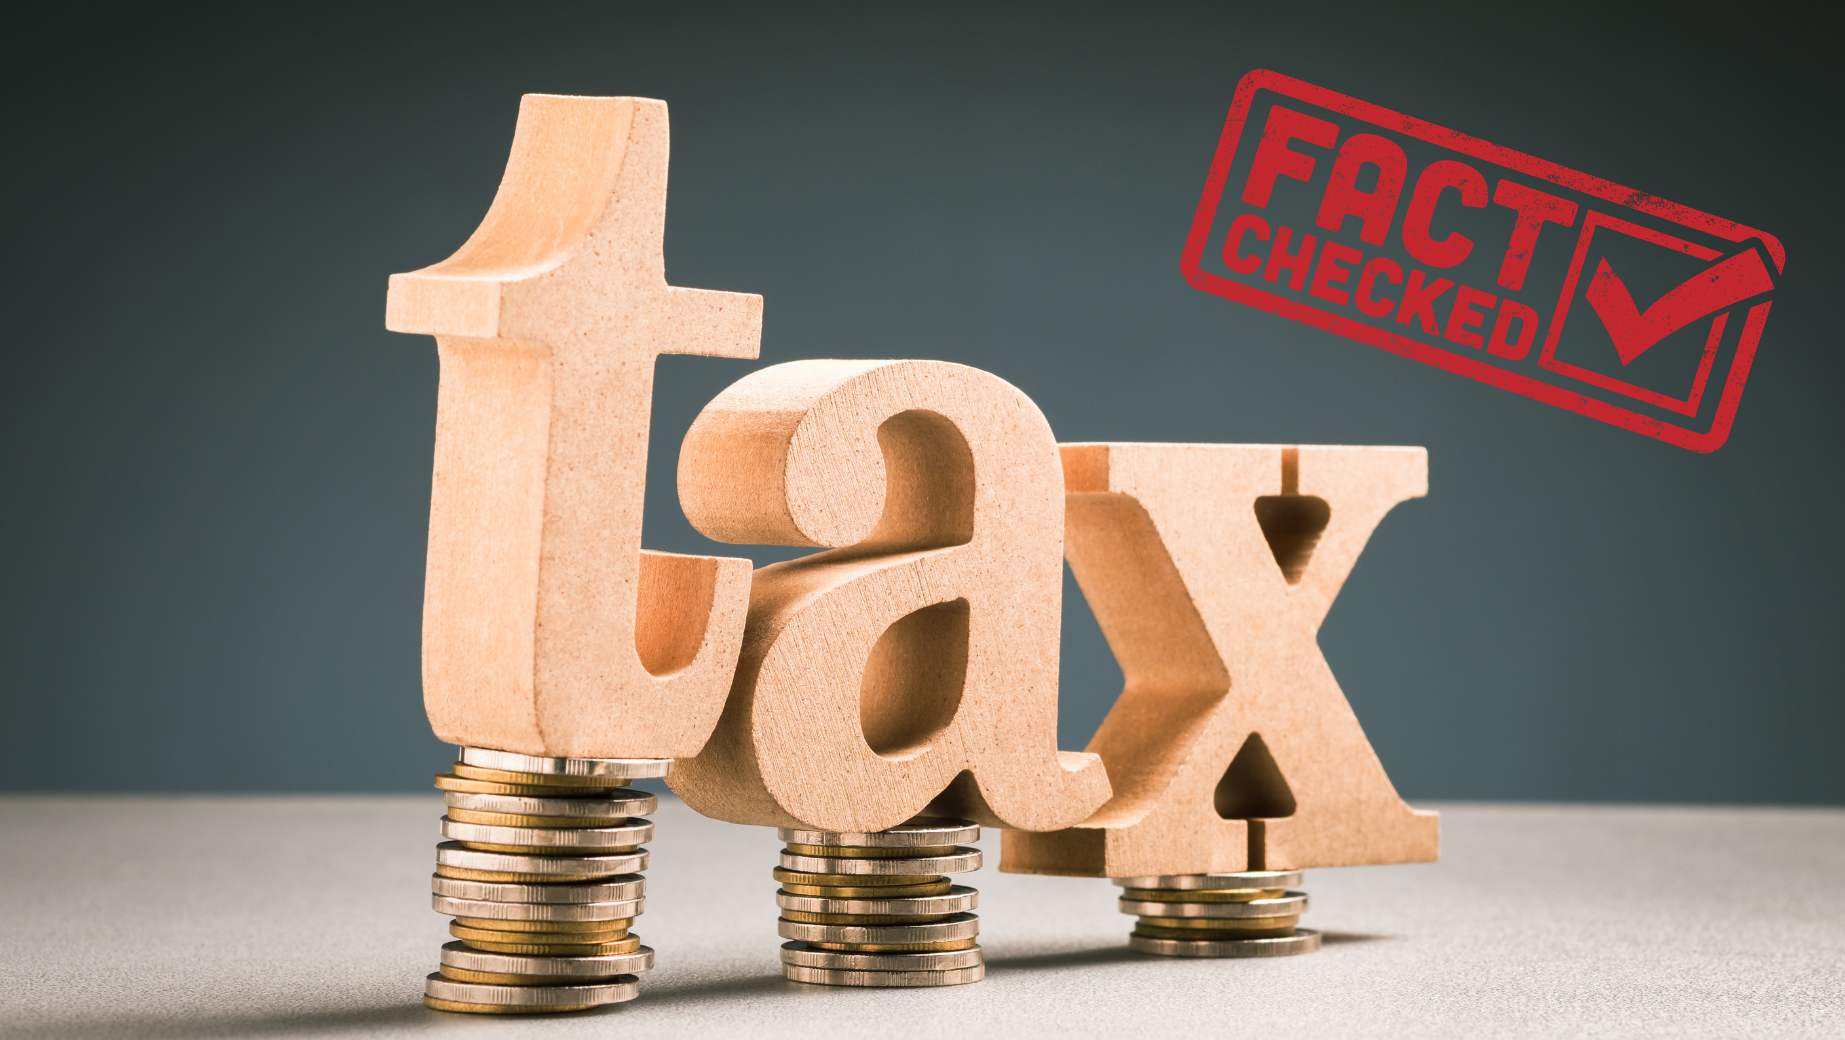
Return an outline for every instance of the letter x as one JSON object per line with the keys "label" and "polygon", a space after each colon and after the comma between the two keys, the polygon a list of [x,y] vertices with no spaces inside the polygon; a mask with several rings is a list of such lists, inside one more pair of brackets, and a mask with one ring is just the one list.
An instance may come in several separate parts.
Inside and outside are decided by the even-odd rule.
{"label": "letter x", "polygon": [[1115,795],[1079,827],[1046,834],[1006,831],[1003,871],[1118,877],[1434,860],[1438,845],[1437,814],[1412,810],[1398,797],[1317,645],[1317,630],[1377,524],[1396,503],[1426,494],[1426,451],[1416,448],[1139,444],[1062,445],[1067,493],[1066,556],[1127,678],[1123,693],[1087,750],[1103,756]]}

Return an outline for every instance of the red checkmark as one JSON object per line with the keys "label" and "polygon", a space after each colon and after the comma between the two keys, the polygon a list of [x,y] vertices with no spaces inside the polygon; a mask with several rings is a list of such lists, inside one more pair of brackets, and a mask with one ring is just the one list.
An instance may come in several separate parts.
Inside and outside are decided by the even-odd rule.
{"label": "red checkmark", "polygon": [[1773,280],[1755,249],[1736,253],[1675,287],[1641,313],[1628,290],[1603,257],[1584,296],[1605,325],[1624,366],[1671,333],[1700,318],[1773,289]]}

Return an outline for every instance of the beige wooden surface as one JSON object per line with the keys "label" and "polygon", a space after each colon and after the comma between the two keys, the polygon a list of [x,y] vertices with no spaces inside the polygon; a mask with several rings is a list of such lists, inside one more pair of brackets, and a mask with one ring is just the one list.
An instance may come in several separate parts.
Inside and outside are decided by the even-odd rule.
{"label": "beige wooden surface", "polygon": [[1047,834],[1007,832],[1002,870],[1114,877],[1428,861],[1437,857],[1436,814],[1413,810],[1399,798],[1318,647],[1317,630],[1378,523],[1393,506],[1427,491],[1427,453],[1421,448],[1126,443],[1064,445],[1070,565],[1127,679],[1123,693],[1089,745],[1107,763],[1115,795],[1094,817],[1071,829]]}
{"label": "beige wooden surface", "polygon": [[977,887],[989,978],[973,986],[911,991],[825,990],[780,978],[771,869],[779,843],[769,830],[720,824],[663,797],[640,933],[659,953],[635,1003],[574,1017],[511,1022],[439,1014],[419,1005],[422,977],[433,969],[446,921],[428,908],[439,798],[417,797],[0,797],[0,1037],[38,1040],[466,1036],[472,1038],[751,1038],[803,1040],[1076,1037],[1401,1038],[1408,1040],[1587,1037],[1837,1038],[1845,1029],[1845,810],[1443,805],[1444,847],[1440,863],[1308,871],[1312,905],[1302,922],[1328,935],[1321,953],[1271,961],[1168,961],[1125,950],[1132,919],[1115,911],[1113,885],[1094,879],[999,874],[992,866],[957,878]]}
{"label": "beige wooden surface", "polygon": [[1108,780],[1098,757],[1056,749],[1064,510],[1063,472],[1052,430],[1035,404],[1021,390],[984,371],[945,362],[811,360],[772,366],[741,379],[709,402],[688,431],[679,459],[679,498],[691,522],[709,537],[734,542],[824,547],[831,550],[756,571],[745,640],[728,706],[706,750],[679,765],[669,783],[699,811],[732,822],[858,832],[891,827],[923,811],[1033,829],[1059,828],[1085,818],[1109,796]]}
{"label": "beige wooden surface", "polygon": [[677,757],[698,751],[719,714],[741,636],[751,567],[747,560],[643,552],[640,544],[654,359],[663,353],[755,358],[761,334],[762,297],[668,286],[662,253],[669,145],[666,104],[648,99],[525,96],[504,180],[483,223],[454,256],[431,267],[390,278],[387,327],[437,337],[441,366],[424,616],[424,698],[435,733],[447,742],[533,754],[587,757]]}

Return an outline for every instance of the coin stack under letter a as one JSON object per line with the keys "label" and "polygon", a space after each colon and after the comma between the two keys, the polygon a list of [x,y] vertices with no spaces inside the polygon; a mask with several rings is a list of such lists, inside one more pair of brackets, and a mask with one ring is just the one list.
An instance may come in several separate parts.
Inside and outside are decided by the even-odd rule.
{"label": "coin stack under letter a", "polygon": [[963,820],[921,817],[882,832],[844,833],[782,828],[778,834],[787,844],[772,875],[783,884],[777,895],[779,935],[789,940],[780,951],[785,978],[799,982],[862,987],[926,987],[972,983],[984,977],[984,963],[977,942],[976,889],[952,885],[945,875],[979,869],[982,853],[959,845],[979,839],[979,826]]}
{"label": "coin stack under letter a", "polygon": [[653,836],[653,823],[639,817],[657,808],[656,795],[624,790],[633,778],[667,776],[672,760],[544,758],[465,747],[452,771],[435,777],[447,805],[432,883],[434,909],[453,917],[448,930],[458,940],[442,946],[439,972],[427,976],[424,1003],[437,1010],[482,1013],[570,1012],[630,1000],[639,994],[636,973],[653,967],[654,954],[629,928],[643,909],[647,852],[641,845]]}
{"label": "coin stack under letter a", "polygon": [[1150,954],[1202,957],[1251,957],[1282,956],[1319,950],[1320,932],[1296,927],[1300,914],[1307,909],[1307,895],[1287,888],[1301,882],[1300,871],[1256,871],[1236,873],[1132,877],[1112,879],[1124,889],[1118,905],[1121,912],[1139,917],[1129,939],[1129,948]]}

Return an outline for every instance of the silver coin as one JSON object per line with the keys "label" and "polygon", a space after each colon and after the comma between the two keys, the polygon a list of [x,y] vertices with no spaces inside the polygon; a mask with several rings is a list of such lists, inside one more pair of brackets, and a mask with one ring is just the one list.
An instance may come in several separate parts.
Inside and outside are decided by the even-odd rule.
{"label": "silver coin", "polygon": [[781,963],[821,969],[871,971],[951,970],[972,967],[983,963],[982,950],[977,946],[963,950],[898,953],[843,952],[820,949],[803,942],[791,941],[781,946]]}
{"label": "silver coin", "polygon": [[1321,948],[1321,934],[1313,929],[1298,928],[1293,935],[1284,937],[1200,941],[1160,939],[1129,934],[1128,946],[1139,952],[1168,956],[1197,957],[1262,957],[1285,956],[1316,951]]}
{"label": "silver coin", "polygon": [[620,920],[634,917],[644,912],[645,899],[587,903],[539,903],[503,902],[461,899],[437,894],[432,896],[432,909],[448,916],[505,921],[523,921],[586,922]]}
{"label": "silver coin", "polygon": [[467,900],[537,904],[582,904],[637,899],[644,895],[645,879],[639,875],[618,875],[594,884],[540,884],[485,882],[451,878],[437,874],[432,876],[432,892],[437,895]]}
{"label": "silver coin", "polygon": [[784,977],[792,981],[813,984],[858,987],[934,987],[960,985],[979,981],[984,978],[984,964],[964,968],[947,970],[874,971],[825,969],[785,963],[783,967]]}
{"label": "silver coin", "polygon": [[673,759],[570,758],[530,756],[509,752],[463,746],[460,750],[460,761],[468,765],[504,771],[563,776],[624,778],[656,778],[671,775]]}
{"label": "silver coin", "polygon": [[810,856],[783,851],[780,855],[780,866],[788,870],[811,873],[839,875],[939,875],[977,870],[982,864],[982,853],[977,849],[958,847],[952,854],[911,858],[854,858]]}
{"label": "silver coin", "polygon": [[504,974],[601,979],[648,970],[653,967],[655,954],[652,948],[642,945],[636,952],[601,956],[546,956],[501,954],[472,949],[457,940],[441,946],[440,962],[451,967],[474,971]]}
{"label": "silver coin", "polygon": [[564,829],[510,827],[457,822],[444,815],[439,823],[442,836],[461,841],[529,848],[567,848],[591,851],[600,848],[617,848],[632,847],[652,839],[655,827],[650,821],[630,818],[622,826]]}
{"label": "silver coin", "polygon": [[1115,885],[1128,888],[1180,890],[1242,890],[1288,888],[1301,884],[1303,875],[1300,870],[1286,871],[1263,871],[1127,877],[1110,879]]}
{"label": "silver coin", "polygon": [[807,942],[861,944],[904,944],[949,941],[972,938],[978,935],[978,918],[971,914],[957,914],[942,921],[914,924],[860,925],[811,924],[778,918],[778,934],[783,938]]}
{"label": "silver coin", "polygon": [[1123,898],[1118,900],[1119,910],[1125,914],[1155,917],[1211,918],[1221,919],[1254,918],[1298,915],[1308,908],[1308,896],[1299,892],[1288,892],[1284,897],[1237,902],[1207,902],[1195,903],[1144,901]]}
{"label": "silver coin", "polygon": [[605,1005],[634,999],[638,994],[638,978],[631,975],[618,975],[604,982],[569,985],[524,986],[460,982],[432,973],[426,977],[425,996],[452,1002],[499,1006],[540,1007],[577,1007],[585,1005]]}
{"label": "silver coin", "polygon": [[657,810],[658,796],[647,792],[616,789],[624,792],[621,796],[612,798],[544,798],[448,791],[444,793],[445,804],[453,808],[505,814],[607,819],[645,816]]}
{"label": "silver coin", "polygon": [[980,829],[977,824],[957,819],[920,817],[906,823],[879,832],[834,832],[784,827],[777,832],[784,842],[804,845],[885,848],[920,847],[959,845],[979,840]]}
{"label": "silver coin", "polygon": [[978,891],[972,887],[952,886],[948,894],[937,896],[882,898],[831,898],[796,895],[781,891],[776,894],[777,905],[782,909],[821,914],[884,915],[921,915],[961,913],[975,909],[978,904]]}
{"label": "silver coin", "polygon": [[650,854],[644,849],[633,852],[609,855],[542,855],[507,853],[470,849],[453,840],[436,846],[438,865],[461,869],[543,876],[599,877],[629,874],[647,869]]}

